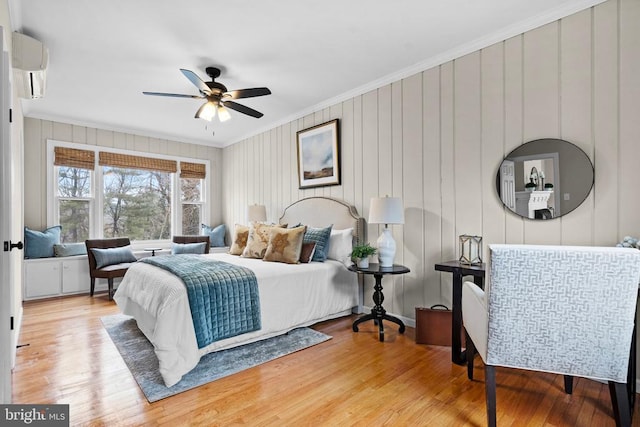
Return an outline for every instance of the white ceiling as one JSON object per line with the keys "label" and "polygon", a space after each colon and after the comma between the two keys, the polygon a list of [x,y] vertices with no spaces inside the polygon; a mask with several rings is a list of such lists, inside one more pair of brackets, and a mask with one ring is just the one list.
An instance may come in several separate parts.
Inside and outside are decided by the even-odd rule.
{"label": "white ceiling", "polygon": [[[319,0],[173,0],[10,0],[11,16],[14,28],[43,42],[49,50],[50,61],[47,73],[47,90],[44,99],[22,101],[25,116],[213,146],[225,146],[317,110],[602,2],[598,0]],[[223,70],[219,81],[230,90],[264,86],[269,87],[273,95],[237,101],[265,113],[259,120],[231,111],[232,119],[224,123],[204,121],[193,117],[202,101],[193,99],[144,96],[141,91],[198,94],[197,90],[178,70],[184,68],[194,71],[204,80],[208,80],[204,68],[215,65]]]}

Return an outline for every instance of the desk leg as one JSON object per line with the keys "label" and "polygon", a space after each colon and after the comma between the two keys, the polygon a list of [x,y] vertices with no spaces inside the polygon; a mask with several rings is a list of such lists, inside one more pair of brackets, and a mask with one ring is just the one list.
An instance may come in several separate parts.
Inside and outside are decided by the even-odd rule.
{"label": "desk leg", "polygon": [[462,290],[462,274],[459,272],[453,272],[452,313],[452,362],[463,366],[466,362],[466,353],[462,349],[461,335],[462,327],[462,310],[461,306]]}

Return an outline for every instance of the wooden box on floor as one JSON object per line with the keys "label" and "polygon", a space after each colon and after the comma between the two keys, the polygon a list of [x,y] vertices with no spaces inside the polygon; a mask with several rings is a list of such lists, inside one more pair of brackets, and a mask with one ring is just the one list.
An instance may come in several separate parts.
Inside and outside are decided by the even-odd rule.
{"label": "wooden box on floor", "polygon": [[[438,305],[431,308],[416,307],[415,312],[416,326],[415,330],[416,344],[422,344],[445,346],[451,346],[452,337],[451,333],[452,327],[452,312],[442,306]],[[462,342],[464,346],[464,332],[462,332]]]}

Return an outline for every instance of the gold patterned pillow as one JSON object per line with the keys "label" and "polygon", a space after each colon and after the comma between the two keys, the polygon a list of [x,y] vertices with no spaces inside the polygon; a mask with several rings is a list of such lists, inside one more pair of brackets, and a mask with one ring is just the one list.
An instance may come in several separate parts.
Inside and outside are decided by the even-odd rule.
{"label": "gold patterned pillow", "polygon": [[298,263],[300,257],[306,225],[289,229],[279,229],[275,228],[271,230],[267,248],[263,258],[264,261],[272,261],[293,264]]}
{"label": "gold patterned pillow", "polygon": [[247,242],[246,246],[242,252],[241,256],[248,258],[263,258],[269,241],[270,231],[274,228],[282,228],[282,225],[274,225],[257,222],[251,222],[249,229]]}
{"label": "gold patterned pillow", "polygon": [[250,227],[238,224],[235,224],[234,234],[233,239],[233,243],[230,248],[229,253],[233,255],[241,255],[246,246],[248,238],[249,232],[249,228]]}

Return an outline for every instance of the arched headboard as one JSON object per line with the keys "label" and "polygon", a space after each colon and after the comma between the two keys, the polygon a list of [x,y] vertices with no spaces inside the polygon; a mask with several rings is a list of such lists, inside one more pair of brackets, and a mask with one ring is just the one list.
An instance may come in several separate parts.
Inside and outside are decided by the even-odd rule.
{"label": "arched headboard", "polygon": [[359,215],[355,207],[343,201],[327,197],[318,197],[310,197],[299,200],[286,207],[279,221],[282,224],[286,223],[290,225],[301,224],[319,228],[333,224],[333,229],[342,229],[353,228],[354,241],[357,243],[362,243],[366,241],[366,230],[364,218]]}

